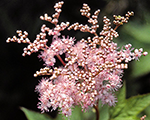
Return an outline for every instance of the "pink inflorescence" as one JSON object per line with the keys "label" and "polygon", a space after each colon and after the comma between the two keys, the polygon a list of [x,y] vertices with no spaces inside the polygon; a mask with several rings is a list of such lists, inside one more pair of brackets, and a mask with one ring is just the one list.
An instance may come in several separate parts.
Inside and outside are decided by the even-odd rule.
{"label": "pink inflorescence", "polygon": [[[33,43],[27,38],[28,34],[27,32],[17,31],[19,38],[15,36],[12,38],[8,38],[6,42],[12,42],[25,43],[29,44],[24,50],[23,56],[32,54],[30,53],[41,51],[41,53],[38,57],[42,58],[45,63],[45,67],[40,69],[40,71],[36,71],[34,75],[36,77],[38,76],[49,75],[49,77],[44,78],[40,81],[39,85],[36,86],[36,90],[39,94],[39,100],[38,107],[42,112],[49,111],[50,106],[54,110],[59,107],[62,112],[65,116],[71,116],[71,108],[76,105],[81,105],[82,109],[86,110],[90,107],[96,106],[98,100],[102,100],[102,104],[107,104],[113,106],[117,100],[114,95],[114,92],[118,90],[122,86],[121,81],[122,83],[121,77],[123,73],[123,69],[128,69],[128,62],[135,59],[138,60],[141,55],[147,55],[147,52],[143,52],[143,48],[137,49],[133,49],[131,44],[126,44],[120,51],[118,48],[117,43],[113,42],[113,38],[120,36],[116,31],[117,28],[124,23],[128,22],[129,17],[133,15],[133,12],[128,12],[125,17],[113,15],[114,19],[113,23],[117,26],[113,29],[111,26],[110,20],[105,16],[103,21],[104,25],[103,29],[98,36],[96,32],[99,27],[98,22],[98,15],[100,10],[95,11],[93,15],[91,15],[89,6],[87,4],[83,4],[83,7],[80,11],[82,15],[87,17],[89,22],[92,26],[75,23],[69,26],[69,22],[62,22],[58,25],[58,20],[63,2],[58,2],[54,7],[56,12],[50,18],[47,13],[39,18],[41,19],[50,22],[56,26],[52,30],[44,24],[41,28],[41,32],[36,36],[36,38]],[[66,28],[70,29],[78,30],[91,33],[93,37],[89,37],[86,39],[82,39],[75,43],[75,38],[62,36],[60,32]],[[61,62],[64,65],[60,67],[55,67],[56,59],[53,57],[57,57]],[[50,46],[47,45],[48,40],[46,35],[53,36],[52,42]],[[65,60],[60,56],[65,53]]]}

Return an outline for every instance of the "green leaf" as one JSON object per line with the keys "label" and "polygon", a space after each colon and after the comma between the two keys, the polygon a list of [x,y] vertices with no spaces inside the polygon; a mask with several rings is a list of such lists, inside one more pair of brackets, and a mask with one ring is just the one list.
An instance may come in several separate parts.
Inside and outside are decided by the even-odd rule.
{"label": "green leaf", "polygon": [[114,106],[109,109],[110,117],[110,118],[114,118],[119,115],[121,111],[124,107],[126,104],[125,105],[126,95],[126,86],[125,82],[123,86],[118,92],[117,94],[116,92],[117,97],[117,101],[118,101],[115,106],[114,108]]}
{"label": "green leaf", "polygon": [[[94,110],[96,109],[92,108],[88,110],[90,111],[82,112],[82,108],[78,106],[77,106],[73,109],[71,110],[73,110],[72,113],[72,114],[69,118],[69,120],[95,120],[96,118],[96,114]],[[108,106],[104,105],[103,107],[100,103],[99,106],[99,108],[100,120],[108,120],[109,117]],[[54,120],[63,120],[61,119],[65,120],[68,120],[68,118],[67,118],[61,114],[58,114],[57,118]]]}
{"label": "green leaf", "polygon": [[81,111],[81,107],[79,106],[75,106],[75,107],[72,112],[72,114],[70,120],[83,120],[83,114],[85,114]]}
{"label": "green leaf", "polygon": [[83,120],[91,120],[91,119],[95,120],[96,119],[96,115],[95,110],[96,109],[92,108],[87,111],[82,113],[83,115]]}
{"label": "green leaf", "polygon": [[43,114],[30,110],[23,107],[19,108],[23,111],[26,116],[28,120],[52,120],[52,118],[51,118],[46,114],[45,113]]}
{"label": "green leaf", "polygon": [[110,107],[109,111],[110,115],[110,119],[108,120],[139,120],[139,118],[137,117],[139,113],[141,113],[144,109],[150,105],[150,93],[148,94],[134,96],[129,98],[130,99],[125,99],[126,93],[126,88],[125,90],[126,86],[124,84],[123,86],[120,90],[117,95],[118,101],[119,102],[117,102],[115,107]]}
{"label": "green leaf", "polygon": [[61,114],[58,114],[56,118],[54,119],[57,120],[68,120],[68,118]]}
{"label": "green leaf", "polygon": [[117,117],[113,119],[109,119],[112,120],[141,120],[139,118],[135,117]]}
{"label": "green leaf", "polygon": [[144,115],[146,115],[146,120],[150,120],[150,106],[148,106],[144,111],[143,113],[142,111],[143,115],[142,113],[140,117]]}
{"label": "green leaf", "polygon": [[141,118],[142,116],[146,115],[146,120],[150,120],[150,106],[149,106],[145,109],[143,109],[145,110],[141,112],[141,113],[137,116]]}
{"label": "green leaf", "polygon": [[100,120],[108,120],[109,118],[109,109],[108,105],[102,105],[104,106],[100,105],[98,105],[102,107],[99,107],[99,110]]}
{"label": "green leaf", "polygon": [[[83,120],[83,114],[85,114],[81,111],[81,107],[77,106],[74,106],[76,107],[72,109],[72,114],[69,118],[69,120]],[[68,118],[61,114],[58,114],[56,119],[54,120],[68,120]]]}
{"label": "green leaf", "polygon": [[119,115],[119,117],[123,116],[122,117],[136,116],[141,112],[148,106],[150,105],[150,94],[146,94],[144,95],[140,95],[134,96],[126,100],[126,105],[125,106]]}

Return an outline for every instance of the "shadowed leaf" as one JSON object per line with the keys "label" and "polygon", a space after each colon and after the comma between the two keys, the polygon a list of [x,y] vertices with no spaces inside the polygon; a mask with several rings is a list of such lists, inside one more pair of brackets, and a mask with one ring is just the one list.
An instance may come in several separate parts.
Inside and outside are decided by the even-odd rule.
{"label": "shadowed leaf", "polygon": [[23,111],[26,116],[28,120],[54,120],[51,118],[46,114],[45,113],[43,114],[30,110],[23,107],[19,108]]}

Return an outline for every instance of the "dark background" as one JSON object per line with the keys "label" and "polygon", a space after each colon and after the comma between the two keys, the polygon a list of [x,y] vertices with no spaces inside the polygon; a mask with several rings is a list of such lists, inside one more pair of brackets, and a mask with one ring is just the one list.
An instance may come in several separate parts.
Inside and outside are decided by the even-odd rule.
{"label": "dark background", "polygon": [[[33,74],[42,67],[43,63],[41,60],[39,63],[39,59],[36,57],[39,53],[35,53],[30,56],[22,57],[23,49],[26,45],[24,44],[11,43],[7,44],[6,41],[7,38],[16,35],[16,30],[28,31],[29,35],[29,38],[31,41],[35,39],[36,34],[39,33],[41,25],[44,23],[52,27],[54,26],[46,22],[40,20],[39,17],[45,13],[52,15],[54,12],[53,6],[59,0],[1,0],[0,3],[0,64],[1,62],[0,71],[0,120],[27,120],[23,113],[23,112],[18,108],[22,106],[36,111],[41,111],[37,109],[38,97],[37,93],[34,91],[35,87],[38,83],[39,78],[34,78]],[[62,8],[63,12],[61,14],[59,21],[69,21],[70,23],[79,22],[85,24],[87,23],[87,19],[85,17],[81,16],[79,11],[83,3],[87,3],[91,8],[92,14],[96,9],[101,9],[101,12],[99,16],[100,31],[102,28],[102,19],[104,15],[105,15],[112,19],[112,14],[117,14],[124,15],[128,11],[135,11],[135,16],[130,21],[135,21],[139,20],[140,24],[144,24],[145,22],[143,15],[150,12],[149,4],[150,4],[149,0],[64,0],[65,3]],[[125,73],[124,79],[126,79],[127,83],[127,92],[128,97],[132,95],[145,93],[150,92],[149,85],[150,81],[149,72],[131,80],[130,77],[132,76],[131,72],[132,68],[131,66]],[[77,39],[81,39],[82,37],[86,38],[87,34],[82,33],[78,31],[76,32],[71,31],[69,32],[65,31],[64,34],[66,33],[71,36],[76,36]],[[136,79],[136,84],[133,88],[132,83],[134,83],[135,85],[135,81]],[[118,31],[122,30],[119,27]],[[123,32],[121,36],[124,36]],[[132,90],[133,92],[129,91]]]}

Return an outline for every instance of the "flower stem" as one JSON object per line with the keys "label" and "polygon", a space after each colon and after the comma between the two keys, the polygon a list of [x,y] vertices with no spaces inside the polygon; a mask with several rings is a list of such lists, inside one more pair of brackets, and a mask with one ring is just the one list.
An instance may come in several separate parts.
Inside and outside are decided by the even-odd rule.
{"label": "flower stem", "polygon": [[114,30],[118,30],[116,29],[121,25],[117,25],[114,29]]}
{"label": "flower stem", "polygon": [[60,56],[61,55],[56,55],[57,57],[65,67],[66,64],[65,63]]}
{"label": "flower stem", "polygon": [[98,103],[97,101],[97,105],[94,105],[94,109],[96,110],[96,120],[99,120],[99,116],[100,118],[99,114]]}

